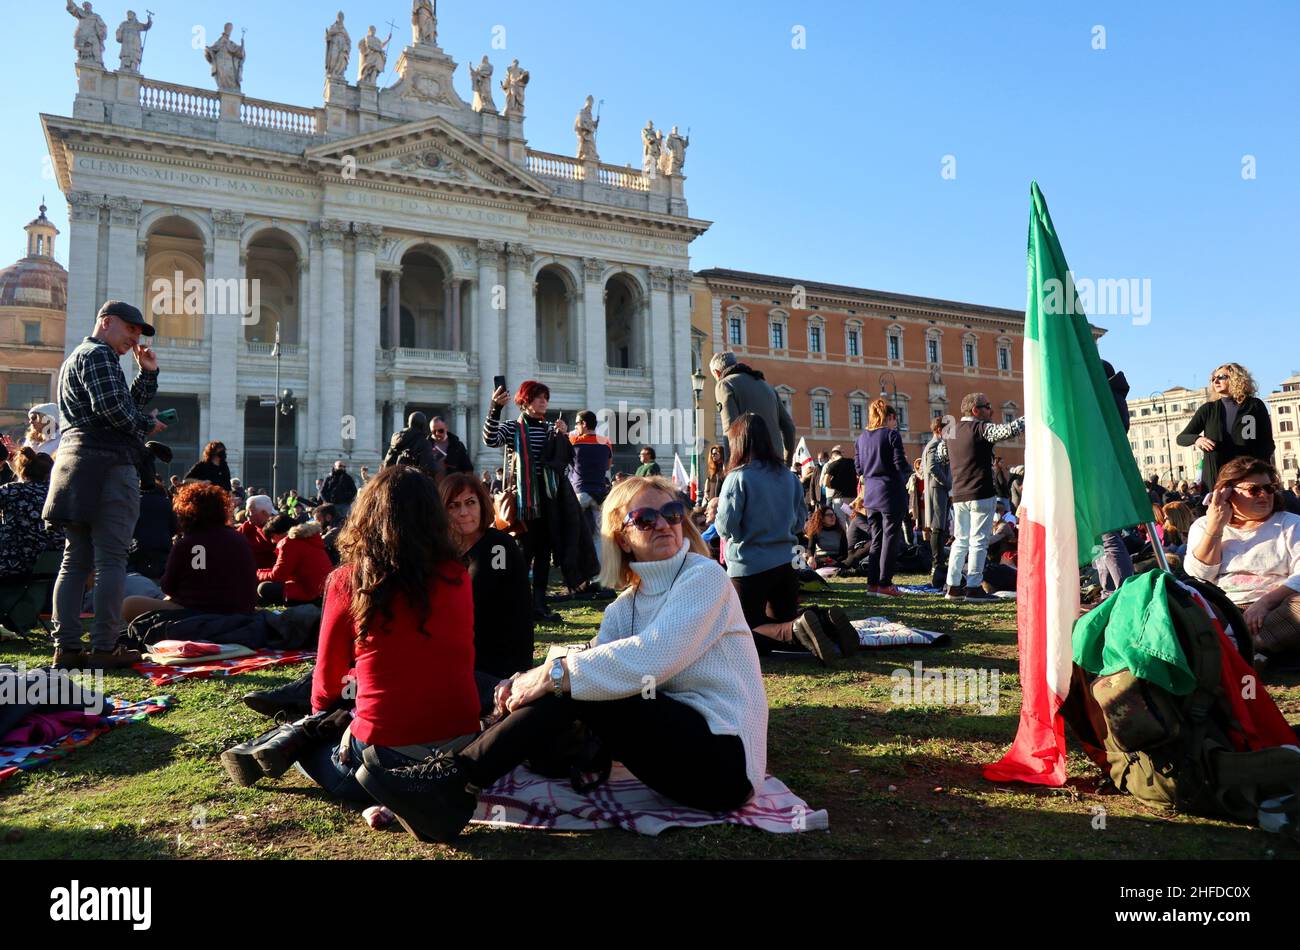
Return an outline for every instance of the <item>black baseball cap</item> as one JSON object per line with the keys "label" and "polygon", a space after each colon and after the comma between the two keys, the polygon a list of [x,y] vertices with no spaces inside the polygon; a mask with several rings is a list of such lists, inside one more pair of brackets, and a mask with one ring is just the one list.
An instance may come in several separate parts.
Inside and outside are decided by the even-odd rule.
{"label": "black baseball cap", "polygon": [[96,318],[108,315],[115,316],[128,323],[140,326],[144,335],[149,336],[155,335],[155,328],[146,322],[141,312],[134,306],[121,301],[106,301],[100,310]]}

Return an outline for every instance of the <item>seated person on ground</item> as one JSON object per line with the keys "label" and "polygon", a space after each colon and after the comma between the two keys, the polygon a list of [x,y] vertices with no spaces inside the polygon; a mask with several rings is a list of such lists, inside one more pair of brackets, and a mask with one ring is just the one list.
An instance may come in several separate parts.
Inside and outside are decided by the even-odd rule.
{"label": "seated person on ground", "polygon": [[1300,516],[1278,510],[1276,493],[1281,486],[1275,469],[1269,462],[1242,456],[1221,467],[1206,515],[1194,523],[1189,533],[1184,568],[1189,576],[1216,584],[1242,610],[1257,653],[1269,655],[1293,652],[1300,648]]}
{"label": "seated person on ground", "polygon": [[157,581],[162,577],[171,552],[173,539],[179,530],[171,499],[159,486],[156,479],[146,480],[142,478],[140,507],[133,535],[128,562],[129,569]]}
{"label": "seated person on ground", "polygon": [[340,562],[340,557],[337,547],[338,538],[343,527],[342,522],[334,505],[330,503],[322,503],[313,510],[313,519],[321,528],[321,537],[332,564],[336,567]]}
{"label": "seated person on ground", "polygon": [[[334,796],[359,803],[372,802],[353,776],[368,751],[388,766],[410,765],[414,760],[396,750],[414,746],[436,747],[479,731],[479,703],[474,680],[473,591],[451,536],[434,480],[413,467],[399,465],[382,468],[358,496],[339,541],[342,566],[331,575],[325,601],[311,695],[312,709],[319,714],[335,708],[349,690],[355,697],[355,716],[344,734],[303,743],[297,759],[300,769]],[[303,729],[299,723],[281,729]]]}
{"label": "seated person on ground", "polygon": [[1164,547],[1167,554],[1185,556],[1188,536],[1195,519],[1192,511],[1185,502],[1178,501],[1166,504],[1163,509],[1165,520],[1163,528]]}
{"label": "seated person on ground", "polygon": [[379,756],[367,752],[356,779],[418,838],[445,841],[453,839],[471,818],[479,793],[581,721],[598,737],[610,755],[654,791],[684,806],[723,813],[741,807],[765,780],[768,708],[756,649],[738,597],[722,566],[710,560],[695,528],[676,501],[673,487],[665,478],[626,479],[612,489],[602,509],[602,586],[624,591],[606,610],[595,645],[506,680],[498,691],[508,714],[458,753],[443,753],[409,769],[387,769]]}
{"label": "seated person on ground", "polygon": [[128,622],[151,610],[188,610],[199,613],[240,614],[253,612],[256,577],[252,552],[229,522],[232,503],[228,492],[216,485],[204,481],[183,485],[172,502],[180,533],[172,548],[160,583],[166,599],[130,595],[124,600],[123,619]]}
{"label": "seated person on ground", "polygon": [[246,516],[238,525],[236,529],[252,550],[256,566],[259,570],[273,567],[276,559],[276,545],[264,534],[264,527],[276,514],[273,502],[268,495],[255,495],[248,498],[245,507]]}
{"label": "seated person on ground", "polygon": [[1016,552],[1017,547],[1018,533],[1014,516],[1008,514],[1005,506],[999,501],[995,507],[994,526],[991,535],[987,554],[986,563],[996,564],[1001,562],[1004,554]]}
{"label": "seated person on ground", "polygon": [[11,464],[20,479],[0,486],[0,577],[28,575],[40,554],[45,551],[61,549],[65,543],[63,529],[50,529],[41,516],[45,503],[53,461],[51,455],[39,453],[31,447],[24,446],[12,457]]}
{"label": "seated person on ground", "polygon": [[322,539],[320,525],[313,523],[297,524],[291,515],[277,515],[267,524],[263,532],[277,547],[277,557],[272,568],[257,570],[257,598],[259,606],[290,605],[321,602],[327,577],[334,568]]}
{"label": "seated person on ground", "polygon": [[502,680],[532,667],[534,647],[534,621],[527,565],[514,539],[492,526],[494,507],[481,480],[468,472],[447,474],[439,484],[440,495],[447,512],[453,544],[468,570],[473,585],[475,674],[483,715],[491,714],[495,686]]}
{"label": "seated person on ground", "polygon": [[813,511],[804,527],[804,537],[808,540],[807,553],[808,561],[815,568],[842,565],[849,552],[847,536],[832,508],[828,505],[820,505]]}

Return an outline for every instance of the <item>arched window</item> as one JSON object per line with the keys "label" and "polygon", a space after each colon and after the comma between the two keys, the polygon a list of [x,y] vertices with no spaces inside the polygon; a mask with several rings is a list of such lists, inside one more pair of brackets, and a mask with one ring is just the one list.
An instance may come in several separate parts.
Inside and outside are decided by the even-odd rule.
{"label": "arched window", "polygon": [[821,356],[825,354],[825,332],[824,321],[822,317],[814,315],[808,318],[808,352],[813,355]]}
{"label": "arched window", "polygon": [[774,351],[784,351],[788,349],[788,315],[782,311],[771,311],[769,315],[769,348]]}
{"label": "arched window", "polygon": [[858,359],[862,357],[862,334],[863,324],[861,320],[851,319],[845,323],[845,352],[847,357],[851,359]]}
{"label": "arched window", "polygon": [[824,387],[820,387],[810,391],[810,407],[812,427],[815,430],[829,430],[831,426],[830,403],[832,391]]}
{"label": "arched window", "polygon": [[942,366],[942,331],[936,328],[929,328],[926,333],[926,361],[928,365]]}
{"label": "arched window", "polygon": [[903,326],[894,323],[886,329],[886,356],[890,365],[902,365],[904,360],[903,335]]}
{"label": "arched window", "polygon": [[726,344],[731,347],[742,347],[747,346],[747,312],[744,308],[737,306],[732,306],[727,309],[725,325],[726,329]]}
{"label": "arched window", "polygon": [[783,384],[774,387],[779,399],[787,412],[793,418],[794,414],[793,409],[793,396],[796,391],[792,388]]}
{"label": "arched window", "polygon": [[898,393],[894,404],[898,414],[898,428],[900,433],[906,433],[910,431],[910,397],[904,393]]}
{"label": "arched window", "polygon": [[999,337],[997,341],[997,367],[1000,373],[1010,373],[1013,367],[1012,358],[1012,343],[1010,339],[1006,337]]}
{"label": "arched window", "polygon": [[978,338],[976,334],[972,333],[968,333],[963,338],[963,367],[968,370],[978,369]]}
{"label": "arched window", "polygon": [[867,420],[867,410],[871,396],[860,390],[856,390],[848,394],[849,418],[851,431],[855,436],[865,429]]}

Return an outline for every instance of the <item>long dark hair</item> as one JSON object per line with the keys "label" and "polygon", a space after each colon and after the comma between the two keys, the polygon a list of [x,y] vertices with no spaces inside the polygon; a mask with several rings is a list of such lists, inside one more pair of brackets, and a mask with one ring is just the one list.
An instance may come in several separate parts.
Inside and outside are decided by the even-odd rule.
{"label": "long dark hair", "polygon": [[436,582],[459,583],[457,576],[444,573],[447,562],[459,562],[459,554],[451,540],[448,518],[434,481],[416,468],[401,465],[385,467],[368,482],[360,493],[337,543],[341,564],[352,567],[350,612],[356,627],[358,640],[367,638],[381,611],[384,619],[392,621],[394,597],[403,593],[419,620],[418,629],[427,636],[430,617],[429,595]]}
{"label": "long dark hair", "polygon": [[760,466],[774,466],[780,469],[784,464],[783,459],[774,446],[771,433],[763,418],[751,412],[743,414],[730,425],[727,434],[731,456],[727,468],[728,473],[750,463]]}
{"label": "long dark hair", "polygon": [[[707,461],[707,477],[710,479],[724,476],[726,471],[726,451],[721,444],[715,444],[710,446]],[[713,458],[712,451],[714,448],[718,449],[720,458],[716,463]]]}

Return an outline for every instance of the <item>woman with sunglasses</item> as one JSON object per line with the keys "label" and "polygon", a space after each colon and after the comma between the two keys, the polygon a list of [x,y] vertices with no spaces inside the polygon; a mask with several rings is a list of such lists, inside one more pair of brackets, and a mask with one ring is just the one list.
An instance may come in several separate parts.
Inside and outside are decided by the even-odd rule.
{"label": "woman with sunglasses", "polygon": [[1267,461],[1272,458],[1275,446],[1269,413],[1266,404],[1258,398],[1256,384],[1248,370],[1238,363],[1227,363],[1215,368],[1210,379],[1211,399],[1202,405],[1176,440],[1178,445],[1185,447],[1196,446],[1204,453],[1201,480],[1206,486],[1217,485],[1219,471],[1229,462],[1239,457],[1248,457]]}
{"label": "woman with sunglasses", "polygon": [[499,686],[499,701],[507,715],[458,753],[436,755],[411,768],[387,769],[376,754],[365,755],[358,779],[366,790],[394,812],[405,828],[422,840],[450,841],[465,827],[478,801],[476,795],[581,721],[599,738],[611,756],[651,789],[680,805],[711,812],[729,812],[743,805],[766,778],[767,704],[757,655],[740,603],[720,565],[711,560],[672,483],[660,477],[631,477],[612,489],[602,509],[602,584],[623,592],[606,610],[594,645],[516,676]]}
{"label": "woman with sunglasses", "polygon": [[1280,483],[1271,463],[1253,458],[1238,458],[1223,466],[1210,498],[1207,514],[1191,525],[1183,567],[1191,577],[1214,583],[1242,610],[1257,653],[1269,655],[1300,650],[1300,516],[1280,510],[1276,501]]}
{"label": "woman with sunglasses", "polygon": [[[836,645],[817,611],[798,608],[799,580],[794,563],[796,557],[803,564],[803,549],[797,539],[807,517],[802,484],[786,466],[763,416],[745,412],[729,427],[730,461],[720,493],[714,522],[723,541],[726,566],[761,655],[776,649],[806,649],[825,665],[837,657]],[[844,656],[856,652],[857,634],[847,622],[837,620],[834,629]]]}

